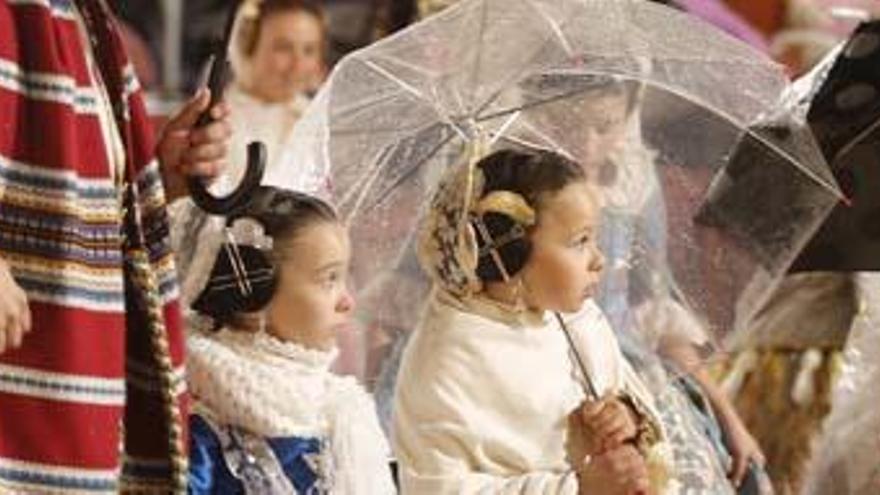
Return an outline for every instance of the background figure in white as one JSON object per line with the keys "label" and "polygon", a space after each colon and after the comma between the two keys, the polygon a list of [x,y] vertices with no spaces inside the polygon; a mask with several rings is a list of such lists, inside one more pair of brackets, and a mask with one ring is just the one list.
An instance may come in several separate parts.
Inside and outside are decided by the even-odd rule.
{"label": "background figure in white", "polygon": [[816,446],[814,457],[808,469],[803,491],[804,495],[836,494],[843,495],[864,495],[880,493],[880,459],[877,455],[880,450],[880,418],[876,411],[880,398],[880,275],[864,273],[855,276],[859,305],[844,351],[844,363],[838,380],[833,391],[831,412],[824,425],[824,431]]}
{"label": "background figure in white", "polygon": [[229,155],[230,165],[228,174],[217,187],[223,189],[232,188],[242,177],[246,160],[246,146],[253,141],[260,141],[266,145],[268,159],[266,172],[274,177],[284,177],[281,184],[277,179],[272,182],[281,187],[316,194],[325,198],[329,193],[329,172],[310,165],[286,150],[291,139],[294,126],[325,76],[326,32],[324,13],[318,3],[305,0],[250,0],[242,3],[237,15],[230,51],[234,79],[227,92],[227,98],[233,114],[232,121],[233,133]]}

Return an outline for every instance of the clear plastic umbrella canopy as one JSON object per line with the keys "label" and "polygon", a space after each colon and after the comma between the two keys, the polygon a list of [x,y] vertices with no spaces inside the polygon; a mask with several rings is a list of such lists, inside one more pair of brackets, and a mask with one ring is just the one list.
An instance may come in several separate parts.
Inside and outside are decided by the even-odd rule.
{"label": "clear plastic umbrella canopy", "polygon": [[[474,140],[481,139],[493,149],[524,146],[553,150],[578,161],[603,190],[605,198],[600,243],[608,260],[598,300],[616,328],[655,336],[667,325],[699,329],[716,342],[747,320],[841,196],[822,156],[798,114],[784,111],[789,84],[779,66],[749,47],[699,21],[665,7],[640,0],[468,0],[341,60],[298,126],[292,154],[332,171],[335,204],[351,226],[355,286],[362,318],[385,329],[413,329],[431,282],[418,266],[414,246],[420,222],[437,185],[447,171],[466,162]],[[752,193],[723,196],[725,186],[739,177],[727,168],[730,158],[748,159],[749,153],[774,155],[764,169],[748,176],[755,184]],[[726,229],[728,211],[751,214],[761,229]],[[787,133],[761,131],[760,121],[784,122]],[[726,200],[706,202],[712,191]]]}

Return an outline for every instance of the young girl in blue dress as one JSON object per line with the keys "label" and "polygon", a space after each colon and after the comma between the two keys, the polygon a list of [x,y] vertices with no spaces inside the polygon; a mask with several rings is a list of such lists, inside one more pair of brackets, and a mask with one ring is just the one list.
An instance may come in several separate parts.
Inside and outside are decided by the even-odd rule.
{"label": "young girl in blue dress", "polygon": [[267,493],[309,493],[385,494],[395,492],[388,464],[389,447],[379,427],[372,398],[353,378],[336,375],[329,369],[336,356],[336,332],[349,323],[354,303],[346,285],[350,251],[348,235],[332,208],[317,198],[294,192],[264,187],[248,208],[227,221],[229,236],[201,240],[200,252],[190,267],[190,276],[202,275],[204,287],[191,305],[199,313],[188,336],[187,381],[195,402],[189,424],[191,429],[189,490],[190,494]]}

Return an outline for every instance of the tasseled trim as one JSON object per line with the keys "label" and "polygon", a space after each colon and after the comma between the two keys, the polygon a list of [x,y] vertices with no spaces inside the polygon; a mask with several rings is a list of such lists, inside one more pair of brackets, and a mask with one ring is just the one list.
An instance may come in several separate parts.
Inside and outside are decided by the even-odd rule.
{"label": "tasseled trim", "polygon": [[742,353],[736,358],[731,368],[727,373],[721,385],[722,389],[727,396],[732,397],[736,396],[741,389],[746,376],[752,372],[757,364],[758,360],[758,354],[754,351],[750,350]]}
{"label": "tasseled trim", "polygon": [[800,407],[807,407],[815,400],[815,374],[822,363],[823,357],[821,352],[816,349],[810,349],[803,353],[799,362],[799,368],[791,392],[791,400]]}
{"label": "tasseled trim", "polygon": [[811,453],[811,445],[820,432],[821,426],[830,409],[832,384],[840,366],[840,348],[814,348],[799,350],[751,350],[740,354],[726,372],[725,385],[729,387],[736,407],[746,425],[762,446],[767,458],[767,470],[778,493],[799,493]]}

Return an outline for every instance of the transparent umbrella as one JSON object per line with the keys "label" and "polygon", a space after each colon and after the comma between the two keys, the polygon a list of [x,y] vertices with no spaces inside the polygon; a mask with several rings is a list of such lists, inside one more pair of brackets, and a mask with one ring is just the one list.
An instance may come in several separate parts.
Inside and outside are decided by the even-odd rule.
{"label": "transparent umbrella", "polygon": [[[475,139],[486,140],[490,150],[521,145],[553,150],[577,160],[602,187],[606,198],[600,239],[608,261],[598,300],[616,329],[650,343],[669,330],[704,335],[712,348],[753,313],[842,195],[810,131],[796,112],[775,112],[790,92],[782,69],[751,48],[684,14],[641,0],[597,1],[571,0],[469,0],[343,59],[296,128],[297,140],[290,153],[332,171],[336,205],[351,226],[354,250],[354,280],[362,319],[385,329],[413,329],[431,280],[419,269],[413,246],[419,224],[436,186],[447,170],[468,161]],[[773,155],[753,192],[722,204],[705,202],[707,192],[729,178],[725,165],[744,140],[760,144],[760,152]],[[772,250],[758,234],[732,235],[720,218],[730,209],[786,227],[773,233]],[[768,119],[790,122],[785,140],[754,125]],[[797,188],[797,205],[773,201],[776,189]]]}

